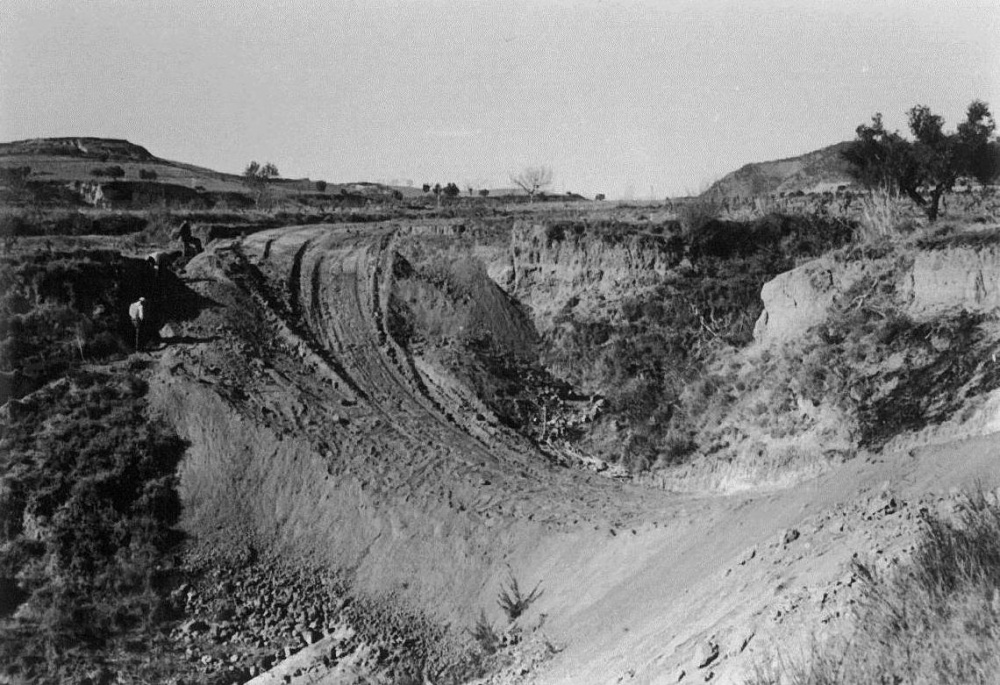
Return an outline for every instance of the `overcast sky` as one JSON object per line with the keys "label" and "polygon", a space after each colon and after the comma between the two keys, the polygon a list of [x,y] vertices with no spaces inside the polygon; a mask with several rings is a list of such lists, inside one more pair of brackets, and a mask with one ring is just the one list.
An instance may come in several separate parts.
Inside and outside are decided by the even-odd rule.
{"label": "overcast sky", "polygon": [[905,128],[905,110],[926,103],[953,128],[972,98],[984,99],[1000,111],[1000,3],[996,0],[823,1],[651,2],[563,1],[258,2],[0,0],[0,141],[53,136],[125,137],[161,157],[239,173],[251,159],[275,162],[283,176],[321,178],[334,182],[394,179],[492,187],[508,185],[511,171],[541,163],[553,167],[556,189],[641,198],[695,192],[742,164],[796,155],[853,137],[855,127],[880,110],[891,128]]}

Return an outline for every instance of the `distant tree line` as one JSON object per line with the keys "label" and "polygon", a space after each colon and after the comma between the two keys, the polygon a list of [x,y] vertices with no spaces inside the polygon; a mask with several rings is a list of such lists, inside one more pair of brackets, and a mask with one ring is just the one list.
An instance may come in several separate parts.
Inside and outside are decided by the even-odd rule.
{"label": "distant tree line", "polygon": [[425,194],[430,193],[439,197],[442,195],[446,197],[453,198],[460,195],[461,191],[458,185],[452,182],[450,182],[443,186],[439,183],[437,183],[433,186],[427,183],[423,184],[422,189]]}

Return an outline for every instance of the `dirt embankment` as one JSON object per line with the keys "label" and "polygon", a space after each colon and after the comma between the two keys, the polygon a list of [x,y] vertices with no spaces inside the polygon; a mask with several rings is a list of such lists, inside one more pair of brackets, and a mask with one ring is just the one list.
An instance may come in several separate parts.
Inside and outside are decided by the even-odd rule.
{"label": "dirt embankment", "polygon": [[[464,631],[481,611],[497,626],[505,620],[495,603],[498,591],[510,572],[529,588],[539,581],[544,593],[521,620],[552,645],[549,663],[505,671],[496,677],[503,682],[672,682],[713,673],[719,682],[734,682],[775,644],[803,638],[803,626],[838,621],[848,596],[850,556],[877,548],[887,560],[903,554],[914,509],[929,492],[996,475],[990,439],[949,450],[887,453],[878,464],[862,460],[813,481],[766,495],[696,496],[642,489],[561,467],[482,406],[470,413],[475,399],[446,367],[428,365],[417,344],[393,328],[393,298],[421,295],[402,264],[393,227],[321,226],[269,230],[232,243],[220,243],[190,264],[185,278],[212,304],[183,331],[192,344],[163,352],[152,388],[152,397],[191,445],[180,475],[187,527],[202,551],[235,560],[277,555],[290,562],[317,564],[341,575],[358,596],[385,598],[450,626],[455,650],[475,648]],[[602,257],[566,255],[576,272],[607,281],[608,291],[637,287],[638,264],[656,270],[657,258],[625,245],[611,248],[623,269],[620,277]],[[476,319],[477,307],[489,302],[503,310],[503,300],[472,270],[464,283],[482,296],[424,312],[424,324],[444,312],[458,320]],[[512,314],[488,320],[498,338],[519,319]],[[515,281],[540,276],[515,260]],[[546,253],[542,236],[527,264],[539,264]],[[563,292],[553,271],[546,301]],[[443,662],[426,663],[427,677],[439,677]]]}
{"label": "dirt embankment", "polygon": [[395,256],[389,231],[357,232],[327,227],[268,231],[203,255],[189,265],[187,275],[212,303],[187,334],[206,343],[166,351],[153,385],[157,403],[191,445],[180,475],[188,528],[203,548],[238,558],[270,553],[309,558],[347,576],[354,591],[372,594],[398,593],[426,613],[461,628],[469,625],[480,607],[496,618],[495,595],[508,566],[519,578],[542,579],[541,564],[557,551],[578,559],[612,531],[670,514],[662,496],[552,465],[546,457],[487,413],[471,417],[438,380],[420,373],[410,351],[399,344],[386,328]]}
{"label": "dirt embankment", "polygon": [[864,277],[884,268],[885,262],[892,261],[897,299],[908,315],[924,320],[950,312],[988,313],[1000,306],[1000,248],[995,243],[997,238],[986,235],[982,240],[950,241],[944,240],[928,249],[916,250],[906,259],[897,254],[873,259],[840,260],[829,256],[814,261],[781,275],[765,285],[761,295],[766,307],[754,330],[757,343],[768,344],[800,337],[812,326],[825,320],[835,299]]}
{"label": "dirt embankment", "polygon": [[603,235],[594,232],[586,233],[582,224],[573,229],[556,224],[542,225],[525,222],[514,227],[511,235],[509,272],[491,274],[514,295],[531,309],[535,323],[543,334],[552,324],[552,319],[565,308],[574,309],[579,317],[590,310],[599,316],[606,316],[605,310],[618,304],[623,299],[639,295],[642,291],[660,285],[668,271],[677,265],[683,255],[677,248],[664,239],[643,234],[637,231],[625,236]]}

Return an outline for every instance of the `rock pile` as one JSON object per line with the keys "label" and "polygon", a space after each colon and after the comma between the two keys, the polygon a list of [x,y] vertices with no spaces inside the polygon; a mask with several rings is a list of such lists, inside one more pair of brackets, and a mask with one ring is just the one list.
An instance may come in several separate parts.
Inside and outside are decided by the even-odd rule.
{"label": "rock pile", "polygon": [[357,648],[354,631],[346,629],[341,612],[349,604],[343,582],[321,571],[306,571],[274,562],[257,562],[246,566],[217,567],[191,577],[172,593],[172,598],[188,618],[173,629],[169,635],[187,661],[195,665],[204,682],[219,683],[243,683],[324,637],[336,635],[335,654],[342,656]]}

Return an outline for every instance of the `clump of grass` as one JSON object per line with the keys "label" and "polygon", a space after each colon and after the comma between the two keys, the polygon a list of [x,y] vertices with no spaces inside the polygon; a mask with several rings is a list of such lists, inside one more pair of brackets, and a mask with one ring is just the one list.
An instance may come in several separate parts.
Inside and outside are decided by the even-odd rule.
{"label": "clump of grass", "polygon": [[893,683],[915,685],[946,683],[986,684],[1000,682],[1000,508],[995,497],[979,489],[962,499],[960,513],[952,520],[923,513],[923,528],[912,559],[891,573],[881,573],[857,563],[856,574],[862,581],[852,634],[829,642],[814,644],[806,658],[796,661],[778,657],[775,664],[747,682],[753,685],[772,683],[811,685],[868,683]]}
{"label": "clump of grass", "polygon": [[481,610],[479,617],[473,627],[469,632],[484,654],[489,655],[496,653],[500,642],[500,638],[491,622],[487,618],[485,610]]}
{"label": "clump of grass", "polygon": [[857,239],[863,243],[870,243],[888,240],[899,234],[904,225],[903,220],[903,215],[900,196],[891,190],[882,188],[873,190],[861,197]]}
{"label": "clump of grass", "polygon": [[526,595],[521,592],[519,585],[513,573],[509,573],[508,583],[507,587],[502,587],[497,600],[498,604],[508,618],[508,622],[514,622],[544,593],[540,588],[540,582]]}

